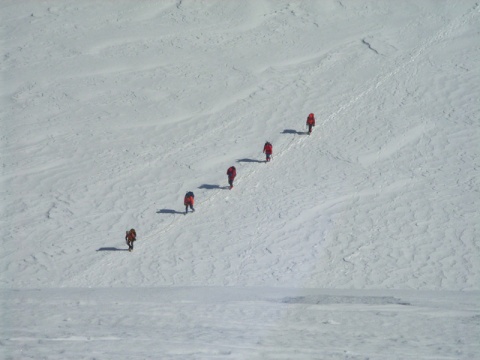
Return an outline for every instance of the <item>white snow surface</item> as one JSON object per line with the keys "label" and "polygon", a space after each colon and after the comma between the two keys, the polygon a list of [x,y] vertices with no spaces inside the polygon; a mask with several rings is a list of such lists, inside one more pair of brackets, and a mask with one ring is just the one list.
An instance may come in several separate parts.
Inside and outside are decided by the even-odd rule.
{"label": "white snow surface", "polygon": [[[480,3],[476,0],[441,1],[273,0],[164,0],[160,1],[4,0],[0,2],[1,55],[0,120],[1,151],[0,358],[4,359],[480,359],[480,170]],[[190,190],[196,194],[195,213],[184,214],[183,195]],[[133,253],[126,251],[125,231],[135,227],[138,236]],[[227,190],[226,169],[233,164],[238,169],[234,189]],[[266,139],[274,144],[273,160],[266,164],[262,149]],[[305,120],[312,111],[318,121],[311,136],[306,135]]]}

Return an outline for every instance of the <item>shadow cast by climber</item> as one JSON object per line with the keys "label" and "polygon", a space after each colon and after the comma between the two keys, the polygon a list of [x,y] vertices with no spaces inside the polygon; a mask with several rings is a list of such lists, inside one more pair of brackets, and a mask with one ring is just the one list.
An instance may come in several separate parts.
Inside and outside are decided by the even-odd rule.
{"label": "shadow cast by climber", "polygon": [[281,133],[284,134],[288,134],[305,135],[309,133],[307,132],[302,132],[292,129],[286,129]]}
{"label": "shadow cast by climber", "polygon": [[237,162],[239,163],[243,162],[250,163],[263,163],[264,161],[259,160],[255,159],[251,159],[245,158],[243,159],[238,159]]}
{"label": "shadow cast by climber", "polygon": [[161,209],[157,211],[157,214],[184,214],[184,212],[176,211],[178,210],[168,209]]}
{"label": "shadow cast by climber", "polygon": [[219,185],[205,184],[203,184],[197,188],[202,189],[206,189],[210,190],[217,189],[224,189],[227,187],[223,187]]}
{"label": "shadow cast by climber", "polygon": [[128,249],[122,249],[114,247],[102,247],[95,251],[128,251]]}

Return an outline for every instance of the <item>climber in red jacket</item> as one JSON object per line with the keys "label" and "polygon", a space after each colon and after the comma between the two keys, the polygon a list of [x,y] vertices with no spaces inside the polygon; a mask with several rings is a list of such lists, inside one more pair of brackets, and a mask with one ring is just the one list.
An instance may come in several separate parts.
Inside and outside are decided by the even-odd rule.
{"label": "climber in red jacket", "polygon": [[273,147],[271,143],[267,141],[264,146],[263,153],[267,154],[266,155],[266,162],[269,162],[273,152]]}
{"label": "climber in red jacket", "polygon": [[310,113],[307,119],[306,124],[308,128],[308,134],[310,135],[312,133],[312,129],[315,125],[315,118],[313,113]]}
{"label": "climber in red jacket", "polygon": [[236,176],[236,168],[233,166],[231,166],[227,171],[229,187],[231,190],[233,187],[233,182]]}

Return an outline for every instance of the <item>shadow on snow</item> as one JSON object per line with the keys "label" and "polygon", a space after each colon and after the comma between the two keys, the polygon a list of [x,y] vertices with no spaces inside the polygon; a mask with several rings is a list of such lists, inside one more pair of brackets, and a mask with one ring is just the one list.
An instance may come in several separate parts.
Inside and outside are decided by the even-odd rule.
{"label": "shadow on snow", "polygon": [[228,189],[228,186],[213,185],[209,184],[204,184],[200,186],[197,188],[202,189],[207,189],[211,190],[216,189]]}
{"label": "shadow on snow", "polygon": [[122,249],[114,247],[102,247],[97,250],[98,251],[128,251],[128,249]]}
{"label": "shadow on snow", "polygon": [[258,159],[251,159],[245,158],[243,159],[238,159],[237,162],[239,163],[243,162],[250,163],[262,163],[266,161],[256,160]]}
{"label": "shadow on snow", "polygon": [[184,214],[184,212],[176,211],[178,210],[168,209],[161,209],[157,211],[157,214]]}
{"label": "shadow on snow", "polygon": [[284,134],[293,134],[302,135],[306,135],[308,134],[308,130],[307,132],[302,132],[292,129],[286,129],[281,133]]}

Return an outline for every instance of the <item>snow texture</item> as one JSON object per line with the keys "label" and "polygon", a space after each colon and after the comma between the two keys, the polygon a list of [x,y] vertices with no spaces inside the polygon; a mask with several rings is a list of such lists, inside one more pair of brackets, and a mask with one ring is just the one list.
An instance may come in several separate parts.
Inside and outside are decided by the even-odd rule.
{"label": "snow texture", "polygon": [[[2,239],[0,257],[0,358],[9,359],[480,359],[480,220],[479,169],[480,149],[480,5],[476,0],[449,1],[263,0],[63,1],[5,0],[0,3],[1,34],[0,182]],[[195,192],[195,213],[184,215],[183,196],[188,191]],[[138,236],[133,253],[126,251],[125,231],[135,227]],[[226,171],[233,164],[238,171],[233,190],[228,190]],[[273,143],[273,160],[267,164],[262,149],[266,140]],[[312,134],[307,136],[306,117],[315,112],[317,123]]]}

